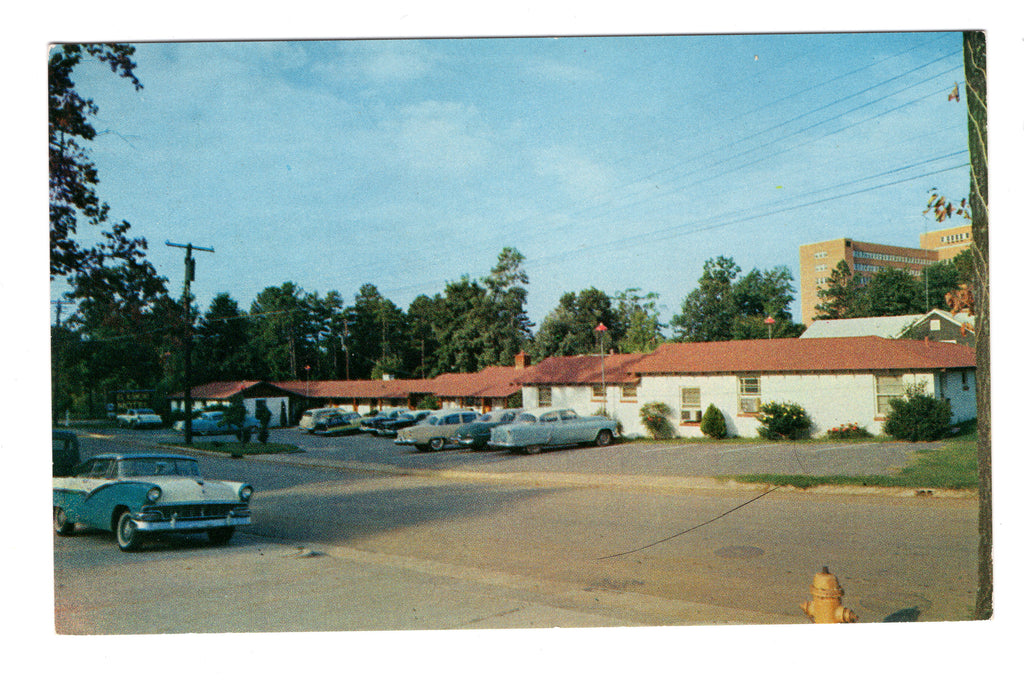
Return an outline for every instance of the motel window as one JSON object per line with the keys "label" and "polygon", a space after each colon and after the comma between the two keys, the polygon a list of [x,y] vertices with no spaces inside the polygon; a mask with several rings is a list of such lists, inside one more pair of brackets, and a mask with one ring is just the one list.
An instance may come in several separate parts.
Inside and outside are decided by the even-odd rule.
{"label": "motel window", "polygon": [[592,385],[592,400],[604,400],[606,397],[606,389],[605,385]]}
{"label": "motel window", "polygon": [[680,391],[680,421],[683,423],[701,421],[702,417],[700,387],[683,387]]}
{"label": "motel window", "polygon": [[738,378],[739,384],[739,413],[759,413],[761,404],[760,396],[761,392],[760,385],[760,377],[755,375],[743,376]]}
{"label": "motel window", "polygon": [[898,375],[893,376],[876,376],[876,414],[881,415],[888,415],[891,410],[890,401],[895,398],[901,398],[904,394],[904,387],[902,377]]}
{"label": "motel window", "polygon": [[637,385],[633,384],[634,385],[624,385],[621,387],[622,397],[624,399],[631,399],[635,400],[638,396],[638,389]]}
{"label": "motel window", "polygon": [[538,405],[541,407],[550,407],[552,404],[552,391],[551,387],[538,387]]}

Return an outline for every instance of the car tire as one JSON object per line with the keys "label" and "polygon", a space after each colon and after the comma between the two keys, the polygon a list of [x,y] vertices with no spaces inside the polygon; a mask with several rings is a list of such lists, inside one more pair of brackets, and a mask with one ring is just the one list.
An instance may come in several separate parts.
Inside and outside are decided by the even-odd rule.
{"label": "car tire", "polygon": [[439,437],[434,438],[430,439],[427,445],[430,450],[436,452],[442,451],[444,447],[444,439]]}
{"label": "car tire", "polygon": [[601,430],[597,435],[595,441],[595,445],[601,447],[609,445],[612,441],[612,433],[608,430]]}
{"label": "car tire", "polygon": [[206,532],[209,540],[212,545],[219,546],[225,545],[229,542],[233,535],[235,530],[234,527],[220,527],[222,528],[211,529]]}
{"label": "car tire", "polygon": [[53,509],[53,521],[55,533],[60,536],[68,536],[72,534],[74,529],[74,523],[69,520],[65,511],[63,508],[55,506]]}
{"label": "car tire", "polygon": [[126,510],[119,517],[116,526],[115,532],[119,549],[126,552],[130,552],[136,550],[141,546],[144,533],[139,531],[135,523],[131,518],[131,513]]}

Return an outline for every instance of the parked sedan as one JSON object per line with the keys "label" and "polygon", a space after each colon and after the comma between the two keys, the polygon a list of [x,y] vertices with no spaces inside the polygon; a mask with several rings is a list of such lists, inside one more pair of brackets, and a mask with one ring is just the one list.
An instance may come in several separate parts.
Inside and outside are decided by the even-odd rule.
{"label": "parked sedan", "polygon": [[388,420],[394,419],[402,415],[411,412],[407,409],[394,409],[386,411],[382,411],[371,417],[364,418],[360,426],[360,430],[364,432],[375,433],[379,425]]}
{"label": "parked sedan", "polygon": [[357,433],[360,429],[360,424],[363,416],[356,412],[335,412],[327,417],[324,422],[318,422],[312,431],[314,433],[326,436],[333,436]]}
{"label": "parked sedan", "polygon": [[573,409],[543,409],[521,413],[513,423],[497,427],[492,430],[489,445],[495,448],[508,449],[515,451],[525,451],[532,454],[539,453],[542,448],[584,443],[593,443],[599,446],[605,446],[611,443],[617,426],[615,421],[603,416],[580,417]]}
{"label": "parked sedan", "polygon": [[117,415],[116,419],[119,426],[131,429],[154,428],[159,428],[163,426],[163,419],[151,409],[147,408],[138,408],[136,409],[128,409],[125,413]]}
{"label": "parked sedan", "polygon": [[493,429],[498,426],[512,422],[521,413],[521,409],[502,409],[486,413],[476,420],[470,423],[459,427],[452,440],[462,446],[471,448],[473,450],[480,450],[486,447]]}
{"label": "parked sedan", "polygon": [[[193,418],[191,427],[193,435],[199,436],[212,435],[224,435],[229,434],[238,435],[240,431],[238,427],[224,422],[224,411],[204,411],[197,417]],[[260,426],[259,422],[253,417],[246,415],[244,419],[241,431],[248,432],[250,436],[258,430]],[[175,431],[183,432],[185,428],[185,420],[175,422],[173,427]]]}
{"label": "parked sedan", "polygon": [[318,425],[323,425],[331,415],[342,413],[340,409],[332,407],[326,408],[318,408],[305,411],[301,417],[298,426],[301,429],[311,432],[315,431]]}
{"label": "parked sedan", "polygon": [[460,410],[446,410],[435,412],[417,424],[399,431],[395,443],[402,445],[412,445],[421,451],[440,451],[461,426],[472,422],[479,418],[479,414],[474,411]]}
{"label": "parked sedan", "polygon": [[395,418],[382,421],[376,426],[375,433],[379,436],[392,437],[397,436],[397,432],[406,427],[412,426],[430,415],[433,411],[425,410],[412,413],[404,413]]}
{"label": "parked sedan", "polygon": [[77,467],[71,476],[53,478],[53,527],[58,536],[72,535],[76,524],[113,531],[120,550],[135,551],[148,536],[163,533],[206,533],[213,544],[223,544],[229,541],[236,527],[250,524],[249,502],[254,489],[250,484],[205,479],[201,476],[197,460],[190,457],[165,454],[106,454],[89,459]]}

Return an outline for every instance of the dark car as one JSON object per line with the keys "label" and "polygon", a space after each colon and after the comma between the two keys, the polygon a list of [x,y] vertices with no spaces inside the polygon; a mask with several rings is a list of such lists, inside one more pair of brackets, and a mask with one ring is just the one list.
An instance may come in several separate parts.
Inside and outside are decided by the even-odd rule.
{"label": "dark car", "polygon": [[517,415],[521,413],[521,409],[502,409],[486,413],[472,423],[462,425],[451,439],[460,445],[475,450],[481,450],[486,448],[492,429],[496,426],[513,422]]}
{"label": "dark car", "polygon": [[398,430],[415,424],[432,413],[428,410],[424,410],[413,413],[405,413],[395,418],[380,422],[376,428],[375,433],[379,436],[386,436],[393,437],[397,435]]}
{"label": "dark car", "polygon": [[391,409],[393,410],[383,411],[371,417],[364,419],[360,424],[360,430],[366,432],[375,433],[378,427],[387,420],[395,419],[404,414],[408,414],[410,411],[406,409]]}
{"label": "dark car", "polygon": [[53,449],[52,454],[52,477],[63,477],[70,476],[72,470],[80,461],[80,450],[76,434],[70,431],[60,430],[52,430]]}

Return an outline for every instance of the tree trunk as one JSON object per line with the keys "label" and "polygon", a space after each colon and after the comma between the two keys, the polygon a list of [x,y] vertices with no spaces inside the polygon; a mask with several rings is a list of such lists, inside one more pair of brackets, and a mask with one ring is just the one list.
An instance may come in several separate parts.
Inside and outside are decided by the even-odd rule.
{"label": "tree trunk", "polygon": [[965,32],[963,40],[971,175],[970,202],[972,223],[975,282],[977,377],[976,386],[978,415],[977,424],[977,450],[979,477],[979,515],[978,586],[975,609],[975,619],[990,619],[993,613],[992,503],[990,360],[988,195],[987,188],[987,75],[985,34],[981,32]]}

